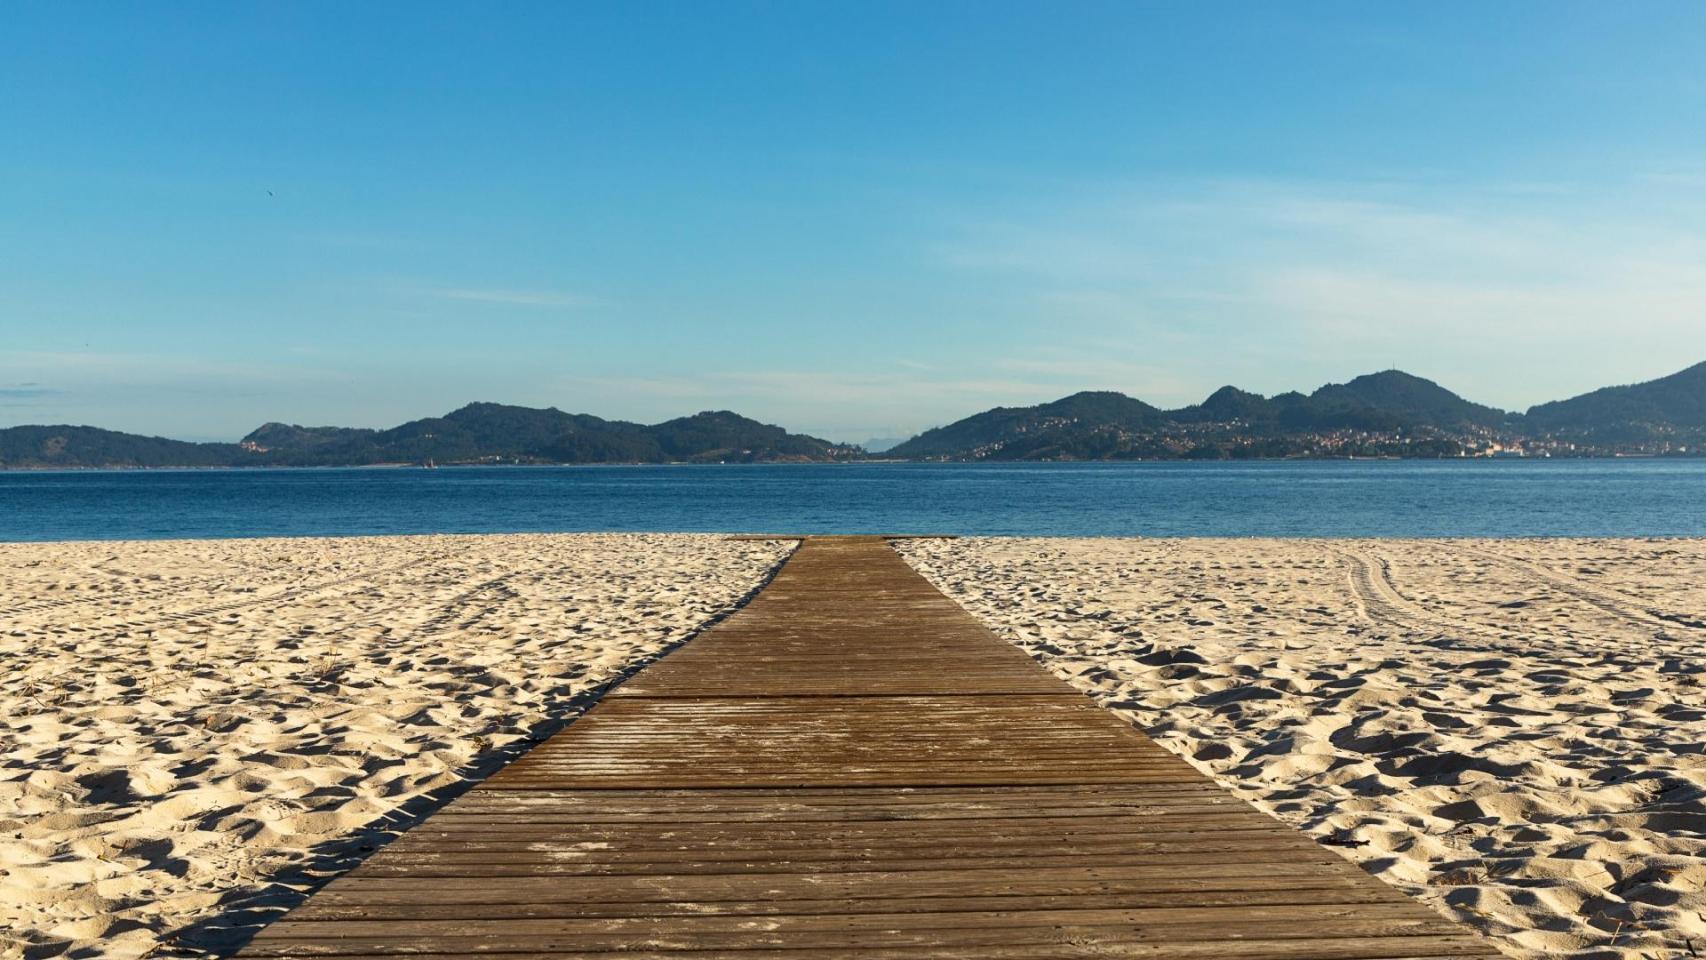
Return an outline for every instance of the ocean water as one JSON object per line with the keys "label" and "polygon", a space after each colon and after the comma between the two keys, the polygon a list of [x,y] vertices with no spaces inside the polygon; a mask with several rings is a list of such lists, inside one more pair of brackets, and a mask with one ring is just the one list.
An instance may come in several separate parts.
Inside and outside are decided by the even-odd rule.
{"label": "ocean water", "polygon": [[127,539],[541,531],[885,532],[1069,536],[1706,536],[1706,460],[1546,461],[1329,461],[1231,463],[866,464],[116,471],[0,472],[0,540]]}

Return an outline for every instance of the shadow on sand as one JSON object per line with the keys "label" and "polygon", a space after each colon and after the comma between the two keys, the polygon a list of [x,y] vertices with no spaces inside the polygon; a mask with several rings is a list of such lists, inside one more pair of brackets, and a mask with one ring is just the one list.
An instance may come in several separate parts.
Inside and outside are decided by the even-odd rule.
{"label": "shadow on sand", "polygon": [[259,881],[230,891],[218,905],[218,912],[163,935],[158,956],[227,957],[237,952],[266,926],[309,898],[327,883],[350,870],[449,803],[568,726],[616,686],[743,609],[771,581],[787,560],[784,556],[746,595],[670,646],[633,661],[601,685],[549,705],[550,717],[533,727],[524,738],[481,755],[457,772],[458,782],[411,799],[392,812],[334,840],[325,841],[309,849],[306,859]]}

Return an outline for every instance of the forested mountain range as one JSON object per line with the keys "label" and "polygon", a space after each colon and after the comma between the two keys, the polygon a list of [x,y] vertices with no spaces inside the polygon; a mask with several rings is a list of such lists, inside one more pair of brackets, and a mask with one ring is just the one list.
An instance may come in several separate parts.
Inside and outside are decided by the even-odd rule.
{"label": "forested mountain range", "polygon": [[20,467],[295,466],[418,463],[604,463],[828,461],[856,457],[860,449],[794,433],[725,411],[705,412],[649,426],[560,411],[475,402],[442,417],[415,420],[386,430],[265,424],[236,443],[192,443],[83,427],[26,426],[0,430],[0,466]]}
{"label": "forested mountain range", "polygon": [[[1474,403],[1429,380],[1391,369],[1320,387],[1311,393],[1290,392],[1267,397],[1227,385],[1195,405],[1167,411],[1115,391],[1089,391],[1030,407],[998,407],[925,432],[882,453],[885,459],[993,460],[1520,455],[1539,456],[1698,455],[1706,444],[1706,362],[1642,384],[1609,387],[1516,413]],[[441,417],[421,419],[383,430],[266,423],[236,443],[194,443],[79,426],[22,426],[0,429],[0,468],[274,466],[495,463],[805,462],[853,460],[865,456],[861,448],[794,433],[726,411],[705,412],[652,425],[525,407],[475,402]]]}
{"label": "forested mountain range", "polygon": [[1706,441],[1706,363],[1667,377],[1639,385],[1608,388],[1568,400],[1540,405],[1523,414],[1474,403],[1429,380],[1395,370],[1360,376],[1342,384],[1327,384],[1308,394],[1292,392],[1266,397],[1227,385],[1197,405],[1165,411],[1117,392],[1085,392],[1033,407],[993,409],[926,432],[889,450],[885,456],[912,459],[991,460],[1186,458],[1206,459],[1317,456],[1391,456],[1424,457],[1482,455],[1586,456],[1628,454],[1695,454]]}
{"label": "forested mountain range", "polygon": [[1606,445],[1650,444],[1706,431],[1706,361],[1672,375],[1636,385],[1606,387],[1571,399],[1538,405],[1529,410],[1523,426],[1529,430],[1581,436]]}

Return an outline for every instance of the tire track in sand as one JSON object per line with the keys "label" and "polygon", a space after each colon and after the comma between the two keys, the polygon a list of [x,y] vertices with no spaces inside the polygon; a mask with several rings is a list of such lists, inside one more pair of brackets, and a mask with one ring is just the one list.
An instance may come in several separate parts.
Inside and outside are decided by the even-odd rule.
{"label": "tire track in sand", "polygon": [[307,584],[265,595],[211,605],[136,622],[122,622],[111,625],[116,628],[136,629],[189,621],[269,603],[287,602],[327,590],[357,582],[404,571],[424,563],[447,558],[448,554],[413,557],[404,563]]}
{"label": "tire track in sand", "polygon": [[1677,626],[1697,630],[1706,630],[1706,619],[1684,615],[1648,606],[1638,599],[1619,592],[1587,583],[1573,577],[1550,570],[1538,563],[1503,555],[1493,551],[1458,543],[1437,545],[1440,549],[1476,556],[1522,573],[1582,602],[1627,621],[1662,629]]}
{"label": "tire track in sand", "polygon": [[0,616],[17,616],[96,603],[133,603],[157,598],[174,593],[229,581],[242,574],[228,573],[219,575],[165,583],[159,586],[136,590],[119,590],[19,604],[13,606],[0,608]]}
{"label": "tire track in sand", "polygon": [[1368,555],[1358,548],[1347,543],[1324,544],[1326,550],[1337,557],[1345,565],[1352,593],[1367,619],[1386,622],[1401,627],[1419,627],[1425,630],[1449,634],[1463,633],[1502,636],[1502,632],[1495,628],[1433,613],[1405,597],[1392,582],[1387,562],[1381,558]]}

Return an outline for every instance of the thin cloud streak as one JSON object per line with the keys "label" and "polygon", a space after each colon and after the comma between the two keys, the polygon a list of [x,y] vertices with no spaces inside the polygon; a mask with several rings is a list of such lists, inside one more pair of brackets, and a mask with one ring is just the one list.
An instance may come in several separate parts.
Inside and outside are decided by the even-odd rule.
{"label": "thin cloud streak", "polygon": [[593,298],[570,292],[543,290],[463,289],[445,289],[434,291],[435,295],[443,299],[465,302],[515,306],[554,308],[571,308],[589,306],[599,302]]}
{"label": "thin cloud streak", "polygon": [[[1535,199],[1535,191],[1444,191],[1418,183],[1307,184],[1244,181],[1102,186],[1015,211],[999,221],[956,223],[930,253],[948,271],[986,273],[1066,330],[1123,331],[1127,343],[1143,343],[1188,394],[1255,373],[1253,388],[1294,390],[1390,364],[1459,384],[1475,399],[1519,409],[1613,381],[1643,379],[1706,358],[1706,232],[1682,211],[1706,211],[1706,191],[1669,187],[1658,196],[1637,179],[1613,195],[1564,190]],[[1081,370],[1089,375],[1096,361],[1086,353]]]}
{"label": "thin cloud streak", "polygon": [[34,382],[27,382],[8,386],[0,386],[0,398],[17,399],[29,399],[57,395],[62,391],[46,388]]}
{"label": "thin cloud streak", "polygon": [[888,423],[883,430],[899,435],[909,435],[994,405],[1042,402],[1072,391],[1048,377],[948,377],[889,372],[847,373],[826,371],[752,370],[669,376],[571,376],[560,379],[553,395],[585,399],[591,405],[610,395],[644,398],[641,406],[628,413],[603,412],[599,415],[654,422],[709,408],[727,408],[763,421],[799,430],[799,423],[847,424],[849,411],[858,411],[860,426],[825,426],[818,428],[832,439],[857,443],[870,437],[870,423]]}

